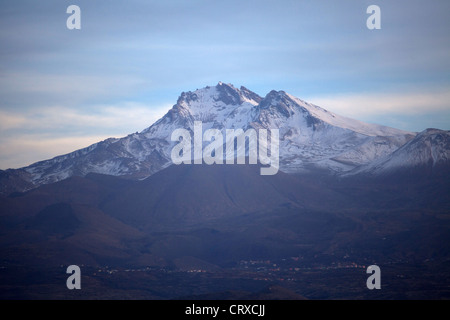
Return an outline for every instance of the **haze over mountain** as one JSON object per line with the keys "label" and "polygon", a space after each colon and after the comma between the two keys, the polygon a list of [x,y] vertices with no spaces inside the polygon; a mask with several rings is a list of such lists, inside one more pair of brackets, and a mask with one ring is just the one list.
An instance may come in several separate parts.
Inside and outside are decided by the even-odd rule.
{"label": "haze over mountain", "polygon": [[[236,88],[232,85],[219,82],[216,86],[182,93],[173,107],[162,118],[146,129],[119,139],[111,138],[74,152],[36,163],[24,168],[0,171],[1,193],[6,194],[16,191],[25,191],[40,185],[60,181],[72,176],[84,176],[89,173],[99,173],[134,179],[143,179],[171,165],[170,153],[175,143],[171,141],[171,133],[178,128],[193,130],[193,121],[202,121],[204,130],[212,128],[221,130],[230,129],[280,129],[280,171],[288,173],[302,173],[320,170],[333,175],[363,172],[371,169],[354,169],[362,166],[368,168],[390,155],[415,137],[416,133],[409,132],[374,124],[370,124],[340,116],[324,109],[299,99],[283,91],[271,91],[264,98],[244,87]],[[411,162],[402,162],[403,166],[409,166]]]}

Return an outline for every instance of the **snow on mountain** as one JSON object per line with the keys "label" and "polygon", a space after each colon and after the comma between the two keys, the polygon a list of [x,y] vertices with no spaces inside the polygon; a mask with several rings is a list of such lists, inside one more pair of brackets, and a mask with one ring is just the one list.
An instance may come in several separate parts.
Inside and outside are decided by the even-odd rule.
{"label": "snow on mountain", "polygon": [[390,154],[414,137],[412,133],[374,124],[370,124],[340,116],[314,105],[301,100],[283,91],[272,91],[263,98],[244,87],[236,88],[232,85],[219,82],[216,86],[199,89],[192,92],[183,92],[173,107],[163,117],[148,128],[139,133],[135,133],[119,139],[108,139],[77,151],[48,160],[42,161],[21,169],[21,177],[28,177],[29,182],[36,186],[61,180],[74,175],[85,175],[92,172],[125,177],[135,179],[142,179],[172,164],[170,154],[175,143],[170,140],[173,131],[178,128],[193,129],[193,121],[202,121],[204,130],[215,128],[220,130],[241,128],[245,130],[251,128],[280,129],[280,170],[287,172],[302,172],[317,168],[329,171],[333,174],[347,172],[358,166],[364,165]]}
{"label": "snow on mountain", "polygon": [[175,123],[176,128],[182,127],[188,129],[192,129],[194,121],[202,121],[205,128],[212,127],[220,129],[225,128],[241,128],[247,126],[251,118],[252,111],[262,98],[242,86],[240,90],[220,82],[216,87],[208,87],[191,92],[183,92],[178,99],[177,103],[161,120],[142,132],[149,138],[156,136],[169,140]]}
{"label": "snow on mountain", "polygon": [[427,129],[420,133],[413,139],[390,154],[379,158],[372,162],[355,169],[347,174],[359,174],[361,173],[375,175],[379,175],[391,173],[398,170],[414,168],[433,168],[442,165],[450,164],[450,131],[446,131],[437,129]]}
{"label": "snow on mountain", "polygon": [[259,113],[256,122],[266,128],[280,128],[280,155],[281,161],[280,170],[287,172],[297,172],[306,171],[315,168],[323,169],[337,173],[348,171],[356,166],[367,163],[379,157],[392,152],[412,138],[415,134],[379,125],[365,123],[340,116],[314,105],[301,100],[282,91],[271,91],[259,105]]}
{"label": "snow on mountain", "polygon": [[174,106],[167,114],[148,128],[139,133],[132,134],[120,139],[108,139],[72,153],[36,163],[23,169],[31,176],[31,182],[36,185],[44,184],[59,181],[74,175],[84,176],[89,173],[99,173],[138,179],[145,178],[158,171],[172,164],[170,156],[171,150],[175,143],[170,140],[173,131],[178,128],[193,129],[193,122],[197,120],[203,121],[205,130],[212,127],[217,128],[239,128],[247,125],[250,120],[250,113],[262,98],[244,87],[239,90],[230,85],[220,83],[214,87],[208,87],[191,92],[183,92]]}

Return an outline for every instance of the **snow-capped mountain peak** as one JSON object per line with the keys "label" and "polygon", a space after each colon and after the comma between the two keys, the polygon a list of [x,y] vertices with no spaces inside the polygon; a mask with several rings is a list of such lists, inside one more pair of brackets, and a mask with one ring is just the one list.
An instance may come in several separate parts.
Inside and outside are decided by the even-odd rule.
{"label": "snow-capped mountain peak", "polygon": [[248,103],[254,106],[258,104],[261,99],[257,94],[241,86],[241,90],[236,88],[232,85],[219,82],[216,86],[212,87],[207,86],[207,87],[190,92],[183,92],[178,99],[177,104],[179,106],[187,108],[194,114],[201,113],[210,110],[221,111],[224,106],[239,106],[244,103]]}
{"label": "snow-capped mountain peak", "polygon": [[274,108],[286,117],[292,116],[297,110],[304,113],[308,118],[310,127],[315,125],[313,124],[322,122],[332,126],[339,127],[370,136],[396,136],[400,134],[410,134],[412,133],[380,125],[367,123],[353,119],[341,116],[315,105],[302,100],[290,94],[283,91],[271,91],[260,104],[260,108],[267,109]]}
{"label": "snow-capped mountain peak", "polygon": [[[192,129],[193,121],[201,121],[205,124],[205,128],[212,127],[220,129],[225,128],[245,128],[251,120],[251,115],[253,110],[259,103],[262,99],[260,96],[244,87],[237,89],[233,85],[220,82],[214,87],[207,87],[190,92],[183,92],[178,99],[176,103],[166,116],[170,117],[170,123],[178,118],[178,124],[185,128]],[[143,131],[148,132],[152,131],[152,127]]]}
{"label": "snow-capped mountain peak", "polygon": [[361,173],[373,175],[377,175],[388,174],[399,170],[415,168],[427,168],[432,170],[435,167],[450,163],[450,131],[429,128],[421,132],[414,138],[390,154],[379,158],[372,162],[362,166],[348,173],[351,174],[359,174]]}

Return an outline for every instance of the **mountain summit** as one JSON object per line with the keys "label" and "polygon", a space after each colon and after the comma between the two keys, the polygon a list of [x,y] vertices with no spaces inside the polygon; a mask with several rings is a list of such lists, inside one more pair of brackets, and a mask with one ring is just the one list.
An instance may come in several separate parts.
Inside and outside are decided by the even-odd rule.
{"label": "mountain summit", "polygon": [[422,173],[432,172],[446,170],[448,171],[448,165],[450,162],[450,131],[446,131],[437,129],[426,129],[410,141],[402,146],[394,152],[358,168],[349,174],[361,173],[378,176],[396,173],[407,173],[408,171],[420,169]]}
{"label": "mountain summit", "polygon": [[283,91],[271,91],[264,98],[244,87],[237,88],[232,85],[219,82],[217,85],[182,93],[173,107],[160,119],[140,133],[135,133],[119,139],[111,138],[74,152],[36,163],[22,169],[12,169],[0,172],[0,193],[6,194],[16,191],[24,191],[40,185],[60,181],[72,176],[84,176],[90,173],[98,173],[134,179],[143,179],[173,164],[170,155],[175,142],[171,142],[171,133],[178,128],[192,130],[194,121],[202,121],[204,130],[213,128],[221,130],[230,129],[279,129],[280,137],[280,171],[288,173],[301,173],[319,170],[335,175],[355,172],[356,168],[368,166],[392,154],[415,137],[417,134],[383,126],[366,123],[340,116],[315,105],[297,98]]}

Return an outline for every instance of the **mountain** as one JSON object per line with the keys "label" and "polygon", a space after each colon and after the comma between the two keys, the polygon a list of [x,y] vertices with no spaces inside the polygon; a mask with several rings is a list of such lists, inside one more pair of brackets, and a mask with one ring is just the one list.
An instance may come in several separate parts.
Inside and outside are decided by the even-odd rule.
{"label": "mountain", "polygon": [[[143,298],[147,299],[208,298],[276,299],[317,298],[448,298],[450,243],[450,197],[449,132],[432,128],[416,134],[345,118],[297,98],[283,91],[271,91],[264,98],[245,88],[220,83],[216,86],[183,93],[167,114],[148,128],[120,139],[108,139],[83,149],[20,169],[0,171],[0,298]],[[170,141],[172,132],[180,127],[193,132],[195,121],[202,121],[204,129],[280,129],[280,169],[276,175],[260,175],[260,165],[242,165],[172,164],[170,155],[175,142]],[[83,289],[73,295],[66,288],[66,265],[79,264],[83,273]],[[384,288],[376,294],[366,288],[366,265],[376,264],[382,267]]]}
{"label": "mountain", "polygon": [[412,138],[415,134],[383,126],[365,123],[337,115],[319,107],[296,98],[282,91],[271,91],[259,105],[259,112],[256,122],[266,128],[280,128],[280,170],[291,173],[306,172],[315,169],[325,170],[329,173],[342,173],[392,152]]}
{"label": "mountain", "polygon": [[215,86],[182,93],[173,107],[162,118],[146,129],[119,139],[111,138],[74,152],[36,163],[22,169],[11,169],[0,172],[0,194],[9,194],[16,191],[22,192],[44,184],[60,181],[72,176],[84,176],[90,173],[104,174],[133,179],[143,179],[171,165],[171,151],[176,142],[171,142],[171,134],[175,129],[184,128],[192,131],[194,121],[203,121],[203,130],[212,128],[221,130],[230,129],[280,129],[280,171],[291,173],[308,172],[320,170],[333,174],[345,173],[390,154],[413,138],[416,134],[383,126],[365,123],[337,115],[319,107],[301,100],[283,91],[271,91],[264,98],[244,87],[236,88],[232,85],[220,82]]}
{"label": "mountain", "polygon": [[245,215],[252,216],[259,212],[275,211],[280,209],[299,210],[310,210],[329,209],[329,204],[343,206],[350,199],[338,193],[323,187],[322,182],[299,177],[281,172],[272,176],[264,176],[259,174],[259,168],[251,165],[228,166],[224,165],[182,165],[167,167],[144,180],[131,184],[124,190],[101,204],[101,210],[126,224],[148,231],[171,229],[181,229],[194,225],[202,224],[221,219],[233,219]]}
{"label": "mountain", "polygon": [[450,160],[450,131],[434,129],[426,129],[411,140],[392,153],[379,158],[372,162],[357,168],[348,174],[362,174],[374,176],[383,176],[402,173],[408,174],[412,172],[433,173],[438,175],[442,174],[442,169],[448,173]]}
{"label": "mountain", "polygon": [[[380,291],[384,298],[401,297],[448,297],[448,263],[450,255],[449,176],[440,177],[441,184],[421,178],[404,183],[396,179],[362,180],[314,175],[287,174],[282,172],[269,176],[260,175],[257,167],[252,165],[203,165],[171,165],[143,180],[132,180],[108,175],[88,174],[84,177],[74,176],[58,182],[43,185],[23,193],[15,193],[0,199],[0,297],[5,298],[124,298],[174,299],[179,297],[208,298],[234,296],[239,291],[244,296],[274,299],[279,295],[259,294],[266,285],[281,285],[309,298],[373,297],[367,294],[365,265],[376,264],[383,269],[383,283],[390,284]],[[75,297],[67,292],[65,266],[77,264],[82,268],[83,288]],[[280,295],[286,300],[291,295]]]}
{"label": "mountain", "polygon": [[[281,173],[271,176],[261,176],[257,167],[251,165],[231,166],[205,164],[170,166],[144,180],[129,180],[107,175],[89,174],[85,177],[73,177],[54,183],[43,185],[27,192],[0,198],[0,246],[3,264],[30,264],[43,266],[69,264],[75,259],[78,264],[134,266],[175,266],[184,270],[200,268],[211,270],[236,264],[239,260],[284,259],[301,255],[304,263],[328,262],[335,256],[343,257],[350,251],[355,259],[380,258],[397,259],[416,250],[414,256],[424,258],[446,255],[446,251],[438,253],[446,247],[432,244],[448,238],[448,179],[443,179],[444,186],[429,186],[420,179],[404,185],[391,181],[384,185],[372,180],[357,181],[311,177]],[[389,241],[380,241],[386,236]]]}

